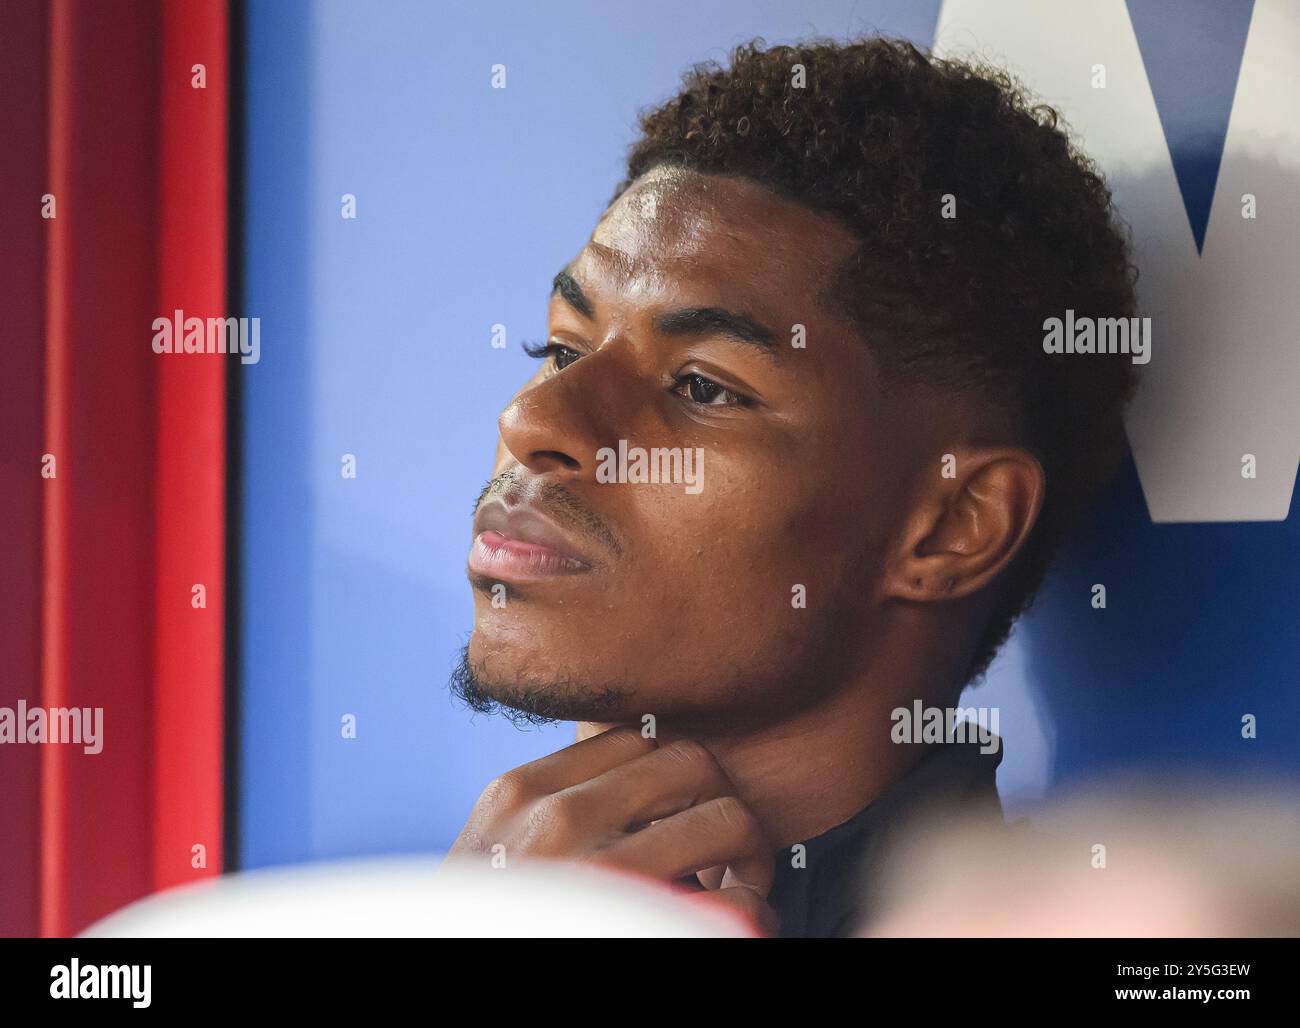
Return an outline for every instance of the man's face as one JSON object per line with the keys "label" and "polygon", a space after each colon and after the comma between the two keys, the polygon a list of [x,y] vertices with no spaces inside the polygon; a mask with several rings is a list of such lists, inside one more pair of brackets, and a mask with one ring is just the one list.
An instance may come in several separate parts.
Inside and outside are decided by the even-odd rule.
{"label": "man's face", "polygon": [[[547,341],[554,349],[501,415],[495,476],[477,509],[469,565],[476,606],[469,656],[482,692],[504,704],[567,720],[639,721],[644,714],[732,726],[773,720],[818,700],[865,660],[873,648],[881,556],[901,513],[917,459],[906,427],[882,394],[875,366],[864,343],[821,298],[833,273],[856,247],[847,229],[748,180],[661,169],[641,178],[607,211],[550,302]],[[649,466],[677,481],[636,481],[638,449]]]}

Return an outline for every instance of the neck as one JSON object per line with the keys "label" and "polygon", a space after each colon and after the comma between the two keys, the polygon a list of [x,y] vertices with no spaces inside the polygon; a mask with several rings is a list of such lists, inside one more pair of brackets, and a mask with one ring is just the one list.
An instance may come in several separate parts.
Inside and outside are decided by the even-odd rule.
{"label": "neck", "polygon": [[[777,850],[814,837],[844,822],[874,801],[886,788],[905,774],[923,755],[927,747],[891,741],[892,710],[921,698],[927,705],[951,702],[957,674],[948,668],[918,677],[915,660],[887,661],[843,688],[831,692],[824,701],[780,722],[741,734],[719,732],[674,730],[669,718],[659,719],[657,739],[661,747],[687,735],[710,750],[763,827]],[[611,723],[580,722],[577,737],[581,740],[616,726]]]}

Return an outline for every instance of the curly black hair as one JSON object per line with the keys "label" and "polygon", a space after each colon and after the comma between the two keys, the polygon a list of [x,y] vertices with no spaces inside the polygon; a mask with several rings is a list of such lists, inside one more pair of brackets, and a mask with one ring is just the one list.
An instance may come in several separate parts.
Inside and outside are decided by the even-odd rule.
{"label": "curly black hair", "polygon": [[[855,325],[885,374],[965,392],[1008,417],[1019,442],[1040,459],[1049,483],[1037,525],[1003,580],[1000,603],[979,643],[966,681],[980,677],[1019,616],[1032,602],[1053,551],[1073,516],[1110,478],[1125,453],[1122,413],[1136,382],[1131,360],[1124,354],[1073,358],[1044,354],[1043,321],[1073,308],[1077,316],[1128,318],[1136,315],[1132,253],[1102,176],[1062,129],[1058,112],[1029,98],[1023,86],[1004,71],[977,63],[935,58],[904,41],[873,37],[846,43],[823,40],[767,48],[760,38],[732,50],[729,68],[710,61],[692,67],[675,97],[639,115],[641,136],[629,149],[626,172],[613,200],[649,169],[666,164],[708,173],[744,176],[844,223],[861,245],[828,285],[824,298]],[[954,201],[957,217],[942,217],[943,204]]]}

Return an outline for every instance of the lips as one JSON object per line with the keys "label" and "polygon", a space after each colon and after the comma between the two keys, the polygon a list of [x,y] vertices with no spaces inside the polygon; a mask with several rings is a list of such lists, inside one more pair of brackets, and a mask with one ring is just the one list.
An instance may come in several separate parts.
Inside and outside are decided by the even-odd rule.
{"label": "lips", "polygon": [[508,507],[499,500],[490,500],[480,508],[474,523],[475,537],[470,551],[468,565],[470,572],[489,579],[519,583],[539,581],[561,576],[577,575],[593,570],[596,564],[570,542],[565,532],[546,516],[529,507]]}

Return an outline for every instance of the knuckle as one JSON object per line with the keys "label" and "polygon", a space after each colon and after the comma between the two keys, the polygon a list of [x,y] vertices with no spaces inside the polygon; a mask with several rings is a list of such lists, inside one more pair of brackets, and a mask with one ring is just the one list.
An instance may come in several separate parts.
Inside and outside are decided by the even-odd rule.
{"label": "knuckle", "polygon": [[713,764],[713,757],[705,747],[697,741],[689,739],[680,739],[665,747],[663,751],[669,758],[678,761],[683,764],[696,767],[707,767]]}
{"label": "knuckle", "polygon": [[713,802],[715,815],[722,824],[738,835],[753,836],[758,833],[758,823],[756,817],[744,802],[736,796],[723,796]]}
{"label": "knuckle", "polygon": [[561,794],[555,794],[543,798],[533,804],[528,817],[527,832],[530,839],[548,839],[555,840],[568,838],[576,834],[582,823],[582,815],[578,805],[572,798]]}
{"label": "knuckle", "polygon": [[654,741],[643,736],[641,731],[631,726],[620,726],[605,732],[603,738],[620,749],[627,750],[629,757],[653,751],[655,747]]}
{"label": "knuckle", "polygon": [[480,795],[476,808],[486,811],[508,809],[522,805],[528,794],[523,774],[516,769],[505,773],[492,780]]}
{"label": "knuckle", "polygon": [[605,734],[606,738],[620,740],[620,744],[624,741],[629,744],[638,744],[649,740],[644,740],[640,731],[632,725],[620,725],[608,730]]}

